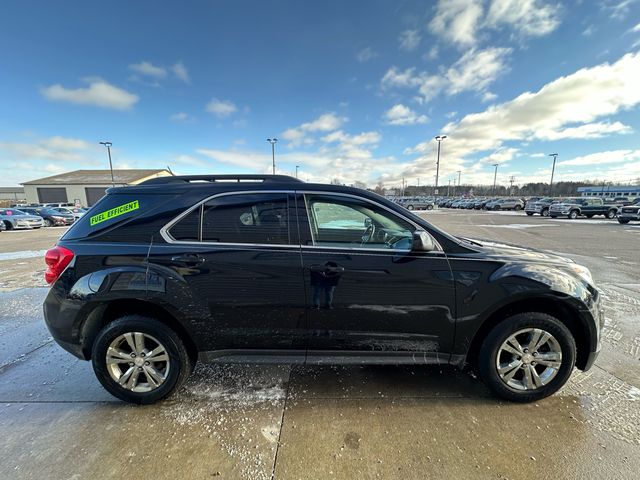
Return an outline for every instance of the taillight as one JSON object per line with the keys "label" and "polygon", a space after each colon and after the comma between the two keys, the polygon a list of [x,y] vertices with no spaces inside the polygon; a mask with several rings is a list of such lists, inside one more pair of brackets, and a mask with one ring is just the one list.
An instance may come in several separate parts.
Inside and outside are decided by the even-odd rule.
{"label": "taillight", "polygon": [[45,255],[45,262],[47,265],[47,269],[45,272],[45,279],[48,284],[54,283],[59,277],[74,257],[74,253],[70,250],[61,246],[56,246],[47,251]]}

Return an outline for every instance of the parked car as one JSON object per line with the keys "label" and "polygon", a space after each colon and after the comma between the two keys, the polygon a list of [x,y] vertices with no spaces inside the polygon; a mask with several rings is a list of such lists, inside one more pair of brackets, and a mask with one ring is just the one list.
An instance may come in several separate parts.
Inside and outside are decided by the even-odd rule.
{"label": "parked car", "polygon": [[376,193],[337,185],[309,184],[281,175],[236,176],[182,176],[155,178],[134,186],[111,188],[89,213],[78,220],[46,254],[46,281],[52,285],[44,303],[44,318],[54,339],[74,356],[91,361],[97,378],[116,398],[135,403],[151,403],[164,398],[185,382],[197,359],[247,362],[286,361],[310,364],[343,363],[436,364],[473,365],[494,394],[513,401],[532,402],[554,393],[567,381],[574,367],[587,371],[598,356],[602,325],[601,295],[586,268],[557,255],[514,246],[454,237]]}
{"label": "parked car", "polygon": [[489,210],[514,210],[518,211],[524,209],[524,203],[522,199],[516,198],[502,198],[486,204],[486,208]]}
{"label": "parked car", "polygon": [[67,226],[72,224],[75,220],[73,214],[60,212],[51,208],[43,207],[26,207],[21,209],[28,214],[41,216],[46,227],[57,226]]}
{"label": "parked car", "polygon": [[39,216],[30,214],[20,209],[10,208],[0,208],[0,222],[4,224],[6,230],[21,229],[34,229],[41,228],[44,224],[43,219]]}
{"label": "parked car", "polygon": [[410,198],[403,201],[402,205],[409,210],[432,210],[434,207],[434,202],[430,200],[418,198]]}
{"label": "parked car", "polygon": [[58,212],[73,215],[74,219],[76,220],[83,216],[88,210],[86,209],[81,208],[77,207],[53,207],[52,209]]}
{"label": "parked car", "polygon": [[602,215],[612,220],[617,214],[618,210],[618,206],[611,204],[605,203],[602,198],[592,198],[576,197],[564,199],[562,202],[552,204],[549,209],[549,216],[553,218],[564,216],[571,219],[575,219],[580,216],[591,218],[596,215]]}
{"label": "parked car", "polygon": [[631,221],[640,221],[640,198],[636,198],[633,204],[621,207],[618,214],[618,222],[621,224],[625,224]]}
{"label": "parked car", "polygon": [[535,214],[538,214],[544,217],[549,216],[549,208],[551,205],[560,201],[561,200],[556,198],[550,197],[546,197],[534,201],[530,200],[527,203],[525,207],[525,211],[528,216],[531,216]]}

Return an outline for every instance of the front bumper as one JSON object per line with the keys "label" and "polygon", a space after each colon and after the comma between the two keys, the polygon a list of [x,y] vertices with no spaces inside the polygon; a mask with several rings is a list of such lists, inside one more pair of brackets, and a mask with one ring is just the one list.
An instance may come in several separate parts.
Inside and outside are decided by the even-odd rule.
{"label": "front bumper", "polygon": [[619,213],[618,216],[619,219],[633,221],[631,220],[640,221],[640,211],[639,211],[635,213],[625,212]]}

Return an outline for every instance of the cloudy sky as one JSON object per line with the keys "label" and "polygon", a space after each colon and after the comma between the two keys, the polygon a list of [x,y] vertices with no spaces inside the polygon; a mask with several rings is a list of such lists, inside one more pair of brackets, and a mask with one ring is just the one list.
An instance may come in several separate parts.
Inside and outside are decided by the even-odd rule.
{"label": "cloudy sky", "polygon": [[631,181],[640,177],[640,0],[466,0],[416,1],[184,1],[179,3],[150,1],[96,2],[5,0],[0,17],[0,145],[1,185],[11,185],[71,169],[107,167],[106,152],[97,142],[111,140],[116,168],[170,168],[177,173],[271,172],[271,150],[266,138],[277,136],[276,155],[278,173],[293,173],[297,164],[304,180],[380,183],[396,187],[405,177],[409,184],[434,184],[436,135],[443,134],[440,184],[446,184],[461,169],[463,183],[492,183],[494,163],[499,163],[498,182],[548,181],[551,164],[548,153],[559,153],[556,178]]}

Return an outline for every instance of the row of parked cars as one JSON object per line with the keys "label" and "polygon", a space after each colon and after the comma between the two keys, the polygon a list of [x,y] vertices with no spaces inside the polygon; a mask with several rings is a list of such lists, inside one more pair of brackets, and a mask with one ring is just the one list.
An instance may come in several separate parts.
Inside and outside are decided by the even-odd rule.
{"label": "row of parked cars", "polygon": [[460,209],[490,210],[494,211],[505,210],[523,211],[529,216],[537,215],[554,218],[565,217],[571,219],[582,217],[591,218],[595,216],[603,216],[609,219],[617,219],[619,223],[624,224],[634,221],[640,221],[640,198],[617,197],[610,199],[605,199],[598,197],[568,197],[564,198],[552,197],[532,197],[527,199],[510,197],[494,198],[453,198],[444,197],[434,200],[437,207]]}
{"label": "row of parked cars", "polygon": [[29,205],[17,204],[7,208],[0,208],[0,231],[6,230],[23,229],[37,229],[42,227],[63,226],[68,226],[72,224],[86,213],[87,209],[70,204],[33,204]]}

